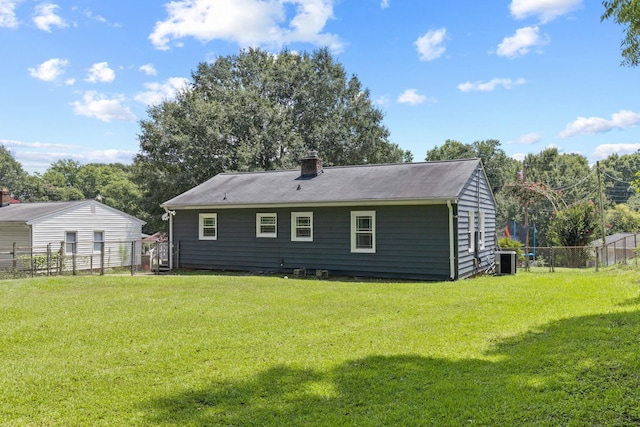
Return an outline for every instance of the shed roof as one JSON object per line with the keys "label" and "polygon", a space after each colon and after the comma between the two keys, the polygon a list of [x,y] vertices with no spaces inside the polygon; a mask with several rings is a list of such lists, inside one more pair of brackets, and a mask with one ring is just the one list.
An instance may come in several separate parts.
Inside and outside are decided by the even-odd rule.
{"label": "shed roof", "polygon": [[395,164],[327,167],[318,176],[302,177],[299,169],[293,170],[243,173],[222,173],[195,187],[165,202],[161,205],[168,208],[183,208],[209,206],[225,206],[283,204],[346,203],[421,201],[435,201],[456,200],[466,184],[481,165],[479,158],[461,160]]}
{"label": "shed roof", "polygon": [[45,217],[51,215],[65,211],[72,208],[87,204],[95,204],[114,211],[118,212],[123,215],[140,222],[145,223],[143,221],[116,209],[92,200],[84,200],[80,201],[48,202],[18,203],[0,207],[0,222],[12,222],[29,223]]}

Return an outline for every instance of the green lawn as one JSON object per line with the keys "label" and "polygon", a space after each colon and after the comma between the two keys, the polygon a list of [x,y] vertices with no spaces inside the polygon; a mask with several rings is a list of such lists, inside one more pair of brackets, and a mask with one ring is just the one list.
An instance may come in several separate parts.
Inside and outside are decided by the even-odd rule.
{"label": "green lawn", "polygon": [[640,424],[640,274],[636,271],[613,270],[597,272],[590,270],[482,278],[448,283],[369,283],[286,279],[274,277],[212,276],[64,277],[0,281],[0,425],[19,426],[223,425],[228,426],[386,426],[390,425],[635,426]]}

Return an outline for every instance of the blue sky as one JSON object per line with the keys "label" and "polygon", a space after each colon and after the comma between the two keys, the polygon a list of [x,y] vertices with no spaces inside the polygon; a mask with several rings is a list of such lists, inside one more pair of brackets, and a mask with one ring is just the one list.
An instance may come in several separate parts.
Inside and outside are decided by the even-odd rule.
{"label": "blue sky", "polygon": [[612,22],[599,22],[604,8],[599,0],[451,0],[176,0],[169,2],[142,0],[62,0],[47,2],[28,0],[0,0],[0,141],[29,172],[43,172],[54,160],[73,159],[81,162],[130,163],[138,149],[139,120],[145,119],[147,106],[171,97],[187,83],[198,62],[215,60],[217,56],[239,53],[240,48],[254,46],[275,52],[285,47],[295,51],[308,51],[327,45],[349,74],[357,75],[383,113],[393,142],[413,152],[416,161],[424,160],[426,151],[450,138],[466,143],[487,139],[499,139],[506,153],[517,158],[555,145],[562,152],[578,152],[593,162],[614,153],[626,154],[640,149],[640,69],[620,67],[620,44],[623,29]]}

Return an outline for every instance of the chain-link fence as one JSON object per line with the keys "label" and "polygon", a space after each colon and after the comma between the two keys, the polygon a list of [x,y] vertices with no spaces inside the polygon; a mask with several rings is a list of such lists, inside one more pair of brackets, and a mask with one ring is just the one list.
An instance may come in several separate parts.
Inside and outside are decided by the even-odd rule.
{"label": "chain-link fence", "polygon": [[51,243],[44,246],[23,246],[13,243],[9,246],[0,243],[0,278],[6,278],[42,275],[83,274],[97,274],[130,272],[131,274],[150,269],[150,256],[143,253],[143,246],[140,240],[136,241],[69,242]]}
{"label": "chain-link fence", "polygon": [[613,244],[608,244],[603,252],[602,246],[559,247],[546,247],[524,248],[524,258],[520,260],[520,267],[526,270],[535,271],[547,271],[552,272],[557,268],[592,269],[598,270],[599,268],[619,264],[627,264],[638,265],[638,254],[633,247],[624,248]]}

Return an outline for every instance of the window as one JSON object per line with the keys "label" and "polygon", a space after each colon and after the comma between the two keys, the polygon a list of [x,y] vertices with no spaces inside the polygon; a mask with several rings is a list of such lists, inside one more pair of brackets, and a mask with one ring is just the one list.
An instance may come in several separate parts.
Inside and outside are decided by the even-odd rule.
{"label": "window", "polygon": [[469,246],[469,250],[468,248],[469,253],[474,253],[475,251],[475,212],[471,211],[468,211],[468,230]]}
{"label": "window", "polygon": [[256,213],[256,237],[277,238],[277,214],[273,213]]}
{"label": "window", "polygon": [[93,234],[93,252],[96,253],[101,253],[102,251],[102,245],[104,241],[104,232],[102,231],[94,231]]}
{"label": "window", "polygon": [[65,253],[69,255],[76,254],[77,252],[77,232],[75,231],[69,231],[65,232]]}
{"label": "window", "polygon": [[375,211],[351,211],[351,252],[362,253],[376,253],[376,226]]}
{"label": "window", "polygon": [[291,241],[300,241],[309,242],[313,241],[313,212],[291,212]]}
{"label": "window", "polygon": [[199,216],[199,240],[217,240],[217,213],[200,213]]}

